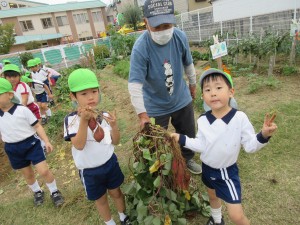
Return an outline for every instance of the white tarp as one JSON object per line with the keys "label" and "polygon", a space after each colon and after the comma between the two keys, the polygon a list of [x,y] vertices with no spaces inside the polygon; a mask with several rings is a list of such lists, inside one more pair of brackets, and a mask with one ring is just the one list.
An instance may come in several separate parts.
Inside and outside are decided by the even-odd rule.
{"label": "white tarp", "polygon": [[279,11],[292,10],[296,8],[300,8],[300,0],[217,0],[213,2],[213,10],[214,22],[217,22],[230,20],[247,17],[277,12]]}

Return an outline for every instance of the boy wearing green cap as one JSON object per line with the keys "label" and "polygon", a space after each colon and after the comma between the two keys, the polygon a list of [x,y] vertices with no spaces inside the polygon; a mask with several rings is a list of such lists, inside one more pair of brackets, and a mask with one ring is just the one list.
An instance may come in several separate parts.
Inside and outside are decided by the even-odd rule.
{"label": "boy wearing green cap", "polygon": [[48,107],[48,97],[51,98],[53,98],[53,96],[49,89],[47,85],[40,81],[29,78],[25,75],[21,77],[21,81],[26,83],[30,87],[32,92],[35,94],[35,98],[38,105],[40,109],[41,115],[41,121],[42,125],[46,124],[47,122],[47,117],[46,113],[49,109],[51,113],[51,111]]}
{"label": "boy wearing green cap", "polygon": [[20,70],[18,66],[14,64],[9,64],[4,66],[3,71],[4,77],[11,83],[16,94],[19,98],[22,105],[26,106],[33,112],[37,119],[41,120],[41,116],[39,106],[35,103],[33,94],[32,94],[31,90],[27,84],[23,82],[21,82],[20,74]]}
{"label": "boy wearing green cap", "polygon": [[245,113],[238,111],[230,105],[234,92],[232,79],[230,75],[222,71],[215,69],[209,69],[202,74],[200,78],[200,84],[202,91],[202,95],[204,102],[212,109],[200,116],[197,122],[198,126],[198,130],[196,138],[190,138],[184,135],[175,133],[170,135],[181,145],[201,154],[202,168],[202,181],[207,186],[211,209],[211,216],[206,225],[225,225],[221,212],[221,200],[225,201],[230,219],[234,224],[245,225],[251,224],[244,214],[241,202],[241,186],[236,162],[242,145],[247,153],[256,152],[266,145],[277,128],[276,124],[273,122],[275,117],[270,118],[268,114],[265,117],[262,130],[256,135],[253,127]]}
{"label": "boy wearing green cap", "polygon": [[0,77],[0,132],[2,140],[5,144],[4,148],[13,169],[20,170],[29,187],[34,193],[34,203],[37,207],[42,204],[44,200],[44,193],[38,183],[31,165],[34,165],[39,175],[43,177],[51,194],[51,198],[56,207],[63,204],[63,198],[57,187],[55,179],[47,164],[43,147],[42,147],[40,138],[44,141],[46,150],[48,152],[52,152],[53,148],[43,128],[30,110],[25,106],[18,104],[18,99],[15,95],[11,83],[7,80]]}
{"label": "boy wearing green cap", "polygon": [[124,214],[125,210],[125,202],[123,193],[121,191],[120,186],[124,180],[124,176],[119,166],[116,155],[114,153],[114,146],[118,144],[120,140],[120,135],[115,114],[111,113],[104,113],[98,116],[95,111],[100,101],[100,95],[99,84],[96,76],[91,70],[85,69],[77,69],[71,73],[68,79],[68,83],[71,93],[71,98],[78,106],[77,111],[73,112],[65,117],[64,128],[64,137],[66,141],[71,141],[72,145],[72,153],[75,164],[79,171],[81,180],[89,200],[95,201],[96,207],[100,215],[107,225],[117,225],[112,217],[109,206],[107,196],[108,191],[115,204],[119,214],[122,225],[130,225],[129,217]]}

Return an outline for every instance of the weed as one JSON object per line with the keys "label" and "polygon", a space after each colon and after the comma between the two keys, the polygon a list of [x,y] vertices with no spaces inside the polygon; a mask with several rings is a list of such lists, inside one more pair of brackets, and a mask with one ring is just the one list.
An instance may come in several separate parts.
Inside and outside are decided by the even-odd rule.
{"label": "weed", "polygon": [[282,74],[287,76],[295,74],[299,71],[298,70],[297,68],[293,66],[285,65],[282,69]]}
{"label": "weed", "polygon": [[127,60],[122,60],[117,62],[116,63],[116,64],[113,70],[113,72],[120,76],[121,77],[125,79],[128,79],[129,75],[130,66],[130,62]]}

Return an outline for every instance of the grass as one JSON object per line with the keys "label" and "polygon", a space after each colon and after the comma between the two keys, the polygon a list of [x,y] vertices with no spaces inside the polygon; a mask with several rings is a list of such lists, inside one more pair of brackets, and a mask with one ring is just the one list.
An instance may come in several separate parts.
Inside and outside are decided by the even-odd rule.
{"label": "grass", "polygon": [[[242,150],[238,162],[243,191],[243,206],[246,214],[251,221],[251,225],[285,225],[300,224],[299,212],[300,206],[300,190],[299,185],[300,179],[299,170],[300,166],[299,153],[300,141],[299,137],[300,129],[299,117],[300,113],[300,95],[298,89],[300,85],[299,77],[286,76],[277,78],[283,83],[275,90],[271,89],[263,90],[259,89],[250,95],[247,91],[250,82],[247,77],[234,77],[236,88],[236,98],[241,109],[246,112],[258,132],[261,127],[265,113],[275,109],[278,115],[276,122],[279,128],[277,133],[270,139],[270,144],[255,154],[247,154]],[[38,176],[39,181],[46,193],[46,200],[43,206],[35,208],[33,204],[32,194],[24,182],[20,173],[12,171],[8,165],[6,158],[0,157],[1,166],[9,168],[2,175],[0,182],[0,225],[38,225],[42,224],[53,225],[67,225],[71,224],[90,225],[103,224],[92,202],[86,200],[84,191],[73,163],[69,143],[64,142],[62,138],[62,129],[57,128],[57,134],[52,134],[56,124],[51,124],[50,129],[53,137],[52,141],[55,147],[55,152],[49,155],[47,161],[57,180],[58,185],[65,197],[66,203],[62,208],[55,208],[50,200],[49,193],[45,185]],[[122,137],[121,145],[116,147],[116,152],[127,183],[132,179],[128,163],[131,156],[132,147],[131,142],[133,136],[137,133],[139,126],[137,117],[131,105],[127,89],[127,81],[113,75],[111,67],[99,72],[102,94],[101,109],[116,110]],[[208,219],[199,214],[195,218],[187,220],[189,225],[205,224]],[[206,191],[198,176],[193,176],[202,192]],[[223,210],[226,224],[231,224],[225,211],[226,207],[224,204]],[[111,204],[115,220],[118,221],[118,216],[113,204]],[[196,111],[196,118],[202,112]],[[195,159],[199,162],[199,153]],[[61,111],[57,115],[62,118]],[[63,126],[61,122],[56,126]],[[67,111],[72,109],[62,109]]]}

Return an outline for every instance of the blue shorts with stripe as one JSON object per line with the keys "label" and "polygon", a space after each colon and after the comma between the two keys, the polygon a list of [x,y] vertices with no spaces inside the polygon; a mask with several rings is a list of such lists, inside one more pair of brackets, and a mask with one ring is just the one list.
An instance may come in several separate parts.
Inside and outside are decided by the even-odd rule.
{"label": "blue shorts with stripe", "polygon": [[44,92],[40,94],[36,94],[36,95],[35,98],[36,96],[36,101],[39,102],[44,103],[48,102],[48,97],[46,92]]}
{"label": "blue shorts with stripe", "polygon": [[103,196],[109,190],[117,188],[122,184],[124,180],[124,176],[120,168],[117,158],[114,153],[111,158],[104,164],[100,166],[95,168],[91,168],[80,170],[79,171],[80,178],[85,189],[87,196],[88,200],[96,200]]}
{"label": "blue shorts with stripe", "polygon": [[202,164],[202,180],[205,185],[209,188],[215,190],[216,194],[216,196],[228,203],[235,204],[241,203],[241,187],[240,180],[236,163],[226,168],[222,168],[218,169],[212,168],[207,165],[203,163]]}
{"label": "blue shorts with stripe", "polygon": [[45,160],[46,159],[44,151],[40,140],[37,136],[34,135],[22,141],[15,143],[5,143],[4,147],[6,154],[7,154],[13,169],[21,169],[26,167],[32,164],[35,165]]}

